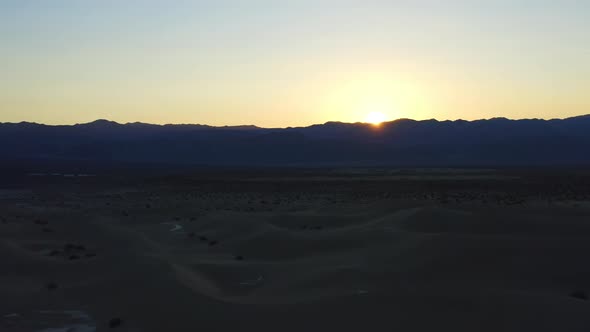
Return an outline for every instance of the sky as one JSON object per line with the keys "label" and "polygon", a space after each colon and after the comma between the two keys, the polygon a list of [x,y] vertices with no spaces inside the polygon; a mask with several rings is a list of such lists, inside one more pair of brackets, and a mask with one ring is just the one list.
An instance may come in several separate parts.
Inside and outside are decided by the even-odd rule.
{"label": "sky", "polygon": [[119,122],[192,123],[215,125],[256,125],[266,127],[303,126],[330,121],[364,122],[370,114],[381,114],[387,120],[402,118],[422,119],[541,118],[561,118],[590,113],[590,1],[585,0],[395,1],[300,0],[286,1],[229,0],[187,1],[160,0],[0,0],[0,122],[30,121],[51,124],[72,124],[107,119]]}

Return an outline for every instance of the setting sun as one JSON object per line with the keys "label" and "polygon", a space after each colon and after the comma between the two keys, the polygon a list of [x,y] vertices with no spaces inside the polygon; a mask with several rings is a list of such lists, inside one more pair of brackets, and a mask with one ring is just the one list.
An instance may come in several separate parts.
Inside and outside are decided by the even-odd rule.
{"label": "setting sun", "polygon": [[366,122],[374,125],[378,125],[385,121],[387,119],[384,113],[378,112],[371,112],[367,115],[366,120]]}

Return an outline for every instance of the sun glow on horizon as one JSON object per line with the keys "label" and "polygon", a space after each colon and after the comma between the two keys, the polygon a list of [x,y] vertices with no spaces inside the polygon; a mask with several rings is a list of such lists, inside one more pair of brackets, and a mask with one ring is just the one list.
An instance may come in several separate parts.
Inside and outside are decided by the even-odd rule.
{"label": "sun glow on horizon", "polygon": [[422,117],[422,110],[429,108],[425,101],[430,100],[426,95],[427,90],[417,84],[409,74],[405,75],[399,74],[397,78],[392,78],[393,74],[373,73],[368,72],[361,75],[350,75],[349,79],[333,83],[331,87],[321,92],[323,96],[319,109],[323,110],[326,119],[337,119],[341,121],[354,123],[358,122],[365,123],[378,127],[383,123],[403,117]]}
{"label": "sun glow on horizon", "polygon": [[381,112],[373,111],[369,113],[368,113],[365,121],[376,126],[377,126],[386,121],[387,120],[387,116],[383,113]]}

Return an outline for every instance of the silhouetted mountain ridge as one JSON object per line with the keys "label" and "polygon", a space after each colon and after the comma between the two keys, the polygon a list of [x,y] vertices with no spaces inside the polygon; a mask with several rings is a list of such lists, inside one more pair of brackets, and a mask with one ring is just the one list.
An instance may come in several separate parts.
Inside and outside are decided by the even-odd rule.
{"label": "silhouetted mountain ridge", "polygon": [[306,127],[264,128],[253,126],[233,126],[217,127],[195,124],[159,125],[136,122],[123,124],[103,119],[84,124],[52,126],[26,122],[16,123],[0,123],[0,157],[3,161],[27,158],[52,160],[57,159],[119,162],[224,165],[299,165],[303,166],[326,165],[368,165],[415,166],[486,166],[583,165],[590,164],[590,114],[564,119],[535,119],[513,120],[502,118],[470,121],[460,120],[450,121],[401,119],[384,123],[377,127],[368,124],[333,122]]}

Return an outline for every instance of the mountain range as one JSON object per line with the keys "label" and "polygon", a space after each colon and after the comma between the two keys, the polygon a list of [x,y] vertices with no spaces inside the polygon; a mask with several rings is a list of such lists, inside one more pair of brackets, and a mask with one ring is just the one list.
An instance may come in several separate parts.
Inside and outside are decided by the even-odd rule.
{"label": "mountain range", "polygon": [[141,123],[120,124],[112,121],[100,120],[84,124],[53,126],[26,122],[16,123],[0,123],[0,160],[65,160],[95,162],[225,166],[369,166],[430,167],[574,166],[590,164],[590,115],[569,118],[547,120],[537,119],[513,120],[504,118],[470,121],[461,120],[449,121],[399,119],[376,126],[368,124],[331,122],[307,127],[272,129],[252,126],[216,127],[202,125],[157,125]]}

